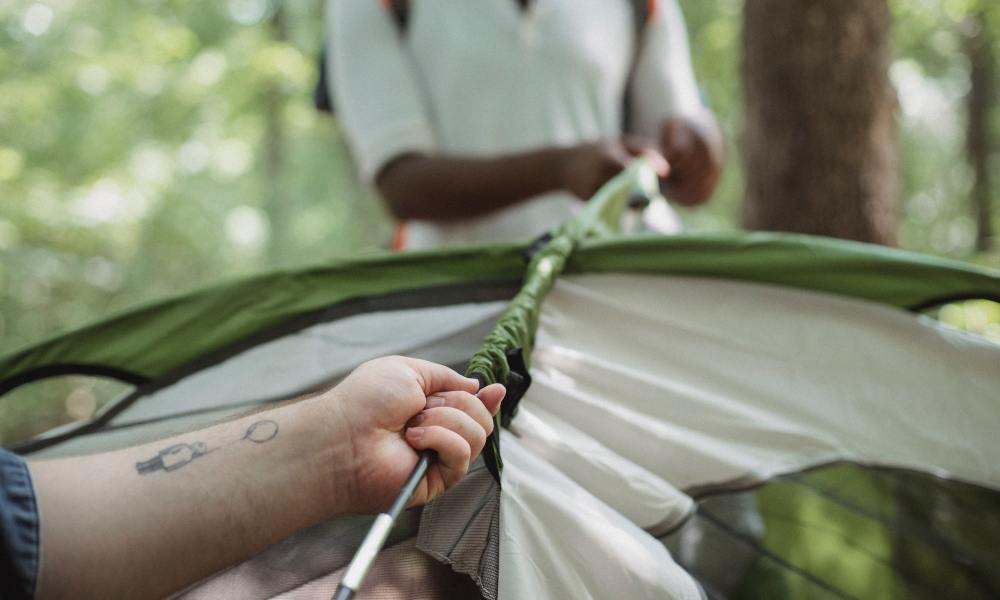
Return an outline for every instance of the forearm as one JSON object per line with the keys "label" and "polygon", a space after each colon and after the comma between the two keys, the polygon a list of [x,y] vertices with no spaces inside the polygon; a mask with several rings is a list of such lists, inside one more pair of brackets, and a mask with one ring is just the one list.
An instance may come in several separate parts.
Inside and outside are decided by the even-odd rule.
{"label": "forearm", "polygon": [[528,199],[563,187],[563,171],[567,150],[562,148],[544,148],[525,152],[485,158],[412,155],[403,156],[389,164],[377,177],[377,187],[395,216],[400,219],[454,220],[483,215]]}
{"label": "forearm", "polygon": [[387,357],[365,362],[335,388],[308,399],[195,432],[120,451],[75,458],[30,463],[39,510],[41,538],[38,598],[105,598],[164,597],[253,554],[307,526],[345,512],[373,512],[388,506],[418,459],[418,451],[431,450],[437,455],[412,497],[413,504],[423,505],[460,480],[487,440],[505,390],[497,383],[480,390],[477,382],[440,365],[403,357]]}
{"label": "forearm", "polygon": [[106,454],[32,463],[31,468],[40,506],[42,554],[39,591],[40,598],[162,597],[257,552],[288,535],[336,512],[332,468],[338,462],[335,423],[317,403],[305,401],[166,440]]}

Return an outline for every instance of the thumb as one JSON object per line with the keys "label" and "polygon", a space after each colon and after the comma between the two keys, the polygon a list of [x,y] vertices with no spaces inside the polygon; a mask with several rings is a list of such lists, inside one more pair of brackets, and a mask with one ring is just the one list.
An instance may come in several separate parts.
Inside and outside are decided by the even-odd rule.
{"label": "thumb", "polygon": [[451,391],[464,391],[470,393],[474,393],[480,388],[477,380],[465,377],[448,367],[420,359],[403,357],[403,360],[408,362],[409,366],[417,373],[425,395],[431,395],[438,392]]}
{"label": "thumb", "polygon": [[642,140],[627,135],[622,141],[622,145],[628,153],[633,156],[646,158],[651,164],[657,174],[660,178],[664,178],[670,173],[670,166],[666,158],[650,144]]}

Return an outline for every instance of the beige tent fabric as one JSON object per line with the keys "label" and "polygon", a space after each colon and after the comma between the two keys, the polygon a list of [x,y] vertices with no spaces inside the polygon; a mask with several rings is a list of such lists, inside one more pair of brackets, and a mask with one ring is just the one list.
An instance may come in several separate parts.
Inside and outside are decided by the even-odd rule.
{"label": "beige tent fabric", "polygon": [[542,408],[614,453],[683,490],[692,491],[720,484],[746,483],[830,461],[844,459],[941,473],[1000,489],[1000,445],[994,442],[1000,427],[1000,344],[943,327],[929,318],[855,299],[769,286],[718,280],[616,274],[579,276],[561,279],[545,304],[533,365],[534,383],[521,405],[528,414]]}
{"label": "beige tent fabric", "polygon": [[940,326],[928,318],[854,299],[763,285],[693,278],[611,274],[563,277],[544,304],[532,369],[534,381],[501,444],[504,461],[500,561],[500,598],[697,598],[697,587],[648,532],[683,521],[692,501],[682,493],[737,488],[830,461],[847,460],[932,471],[1000,489],[1000,445],[992,443],[1000,424],[1000,345]]}
{"label": "beige tent fabric", "polygon": [[524,406],[511,425],[511,431],[524,446],[532,450],[534,455],[551,465],[633,523],[657,537],[664,535],[684,522],[694,509],[694,501],[660,477],[612,451],[592,437],[573,427],[555,414],[536,406]]}
{"label": "beige tent fabric", "polygon": [[674,562],[666,548],[657,540],[523,445],[516,436],[504,432],[501,443],[505,464],[502,478],[499,598],[506,600],[529,598],[544,600],[564,599],[597,600],[620,598],[635,600],[699,600],[704,596],[694,579]]}

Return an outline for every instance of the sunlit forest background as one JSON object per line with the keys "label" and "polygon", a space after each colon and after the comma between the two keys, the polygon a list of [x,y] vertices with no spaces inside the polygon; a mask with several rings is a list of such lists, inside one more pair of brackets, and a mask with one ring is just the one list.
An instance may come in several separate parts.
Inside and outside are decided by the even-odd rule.
{"label": "sunlit forest background", "polygon": [[[322,30],[322,2],[146,0],[125,3],[108,0],[0,0],[0,353],[140,303],[246,273],[320,262],[386,248],[390,221],[376,199],[356,179],[335,118],[317,112],[310,103]],[[963,49],[972,34],[996,39],[1000,24],[993,14],[984,31],[969,31],[973,0],[899,0],[892,3],[894,58],[890,73],[898,94],[898,117],[903,183],[898,243],[903,248],[1000,267],[997,252],[977,253],[970,195],[971,177],[965,154],[965,98],[969,89],[969,62]],[[709,207],[683,215],[692,231],[724,231],[738,228],[741,197],[740,0],[683,0],[696,68],[705,95],[728,133],[730,158],[721,188]],[[980,308],[953,315],[1000,339],[996,304],[983,303]],[[992,110],[992,130],[1000,131],[1000,112]],[[993,231],[1000,230],[995,209]]]}

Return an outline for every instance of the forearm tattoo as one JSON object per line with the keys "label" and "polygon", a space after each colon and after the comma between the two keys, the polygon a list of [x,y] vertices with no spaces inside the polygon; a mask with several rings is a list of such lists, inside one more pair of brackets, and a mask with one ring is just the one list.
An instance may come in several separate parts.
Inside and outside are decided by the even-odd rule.
{"label": "forearm tattoo", "polygon": [[196,459],[207,454],[244,440],[259,444],[267,442],[274,438],[277,434],[279,429],[278,424],[272,420],[262,420],[253,423],[248,427],[243,437],[239,439],[215,448],[209,449],[204,442],[197,442],[173,444],[160,450],[156,455],[144,461],[136,462],[136,469],[139,475],[146,474],[161,470],[168,472],[182,468]]}

